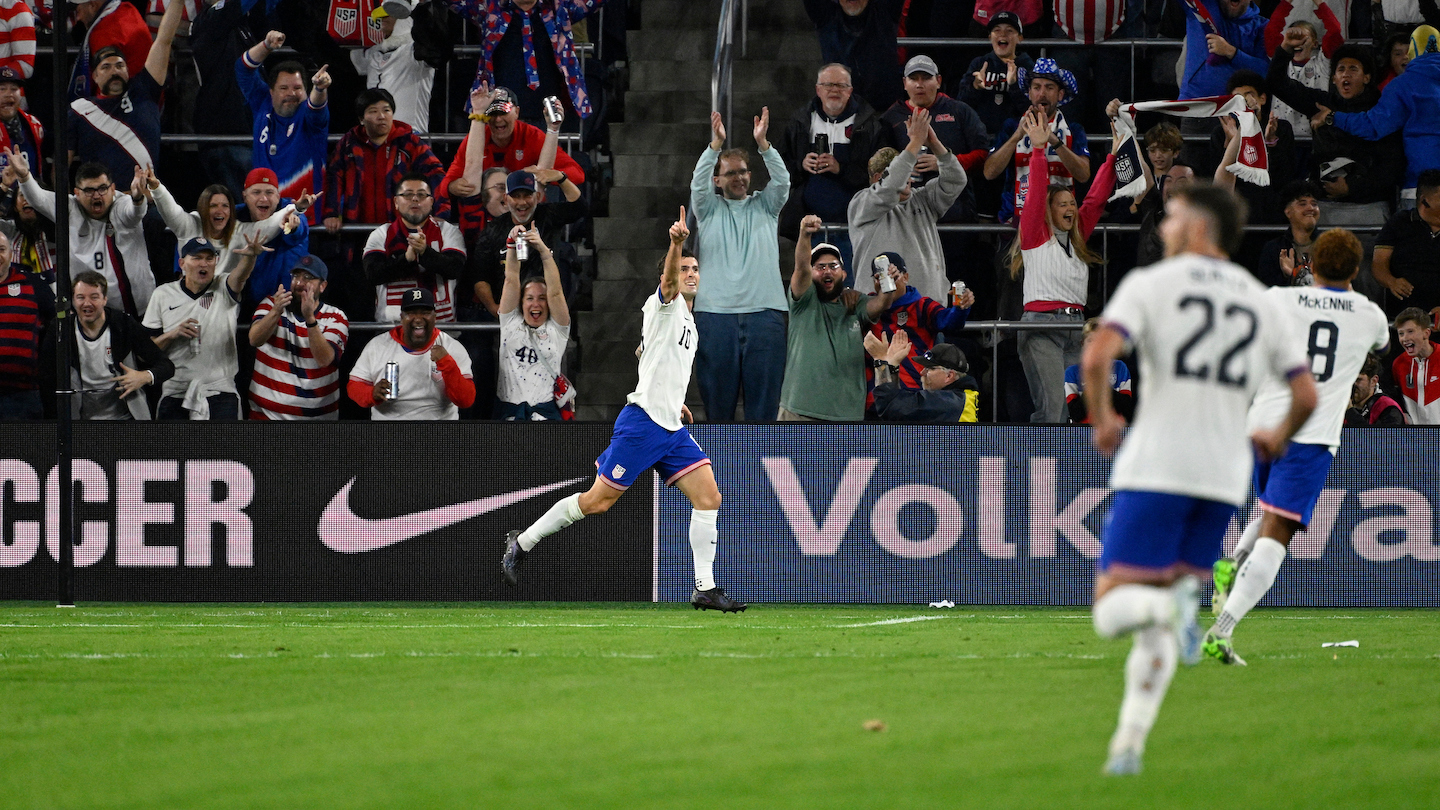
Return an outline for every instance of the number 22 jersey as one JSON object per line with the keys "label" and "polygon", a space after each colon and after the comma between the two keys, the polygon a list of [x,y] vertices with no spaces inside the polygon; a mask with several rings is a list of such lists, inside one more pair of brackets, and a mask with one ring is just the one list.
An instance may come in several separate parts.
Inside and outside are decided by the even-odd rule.
{"label": "number 22 jersey", "polygon": [[1285,379],[1308,368],[1303,344],[1294,340],[1290,317],[1247,270],[1227,261],[1190,253],[1129,272],[1103,312],[1103,321],[1121,331],[1138,352],[1142,374],[1134,423],[1116,456],[1111,475],[1111,488],[1169,493],[1240,505],[1247,495],[1253,459],[1245,420],[1255,391],[1269,378]]}
{"label": "number 22 jersey", "polygon": [[697,346],[697,332],[694,317],[686,300],[678,293],[668,302],[663,301],[658,288],[643,305],[642,348],[639,364],[639,380],[636,390],[629,395],[628,402],[639,406],[661,428],[673,432],[682,428],[681,410],[689,383]]}

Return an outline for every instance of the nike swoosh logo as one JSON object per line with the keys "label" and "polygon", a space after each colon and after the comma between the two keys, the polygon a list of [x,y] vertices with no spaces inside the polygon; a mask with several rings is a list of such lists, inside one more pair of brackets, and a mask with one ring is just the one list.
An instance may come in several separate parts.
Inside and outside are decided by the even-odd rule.
{"label": "nike swoosh logo", "polygon": [[175,306],[171,306],[167,307],[167,311],[170,311],[179,308],[184,305],[173,305]]}
{"label": "nike swoosh logo", "polygon": [[559,482],[390,518],[368,519],[357,516],[349,506],[349,493],[357,478],[352,478],[334,497],[320,516],[317,532],[322,544],[336,552],[351,554],[377,550],[500,509],[518,502],[584,481],[584,476]]}

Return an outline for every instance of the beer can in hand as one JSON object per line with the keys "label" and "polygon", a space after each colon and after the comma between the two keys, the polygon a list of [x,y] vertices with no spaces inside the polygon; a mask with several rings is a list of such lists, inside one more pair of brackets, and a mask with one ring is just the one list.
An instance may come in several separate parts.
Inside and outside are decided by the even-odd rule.
{"label": "beer can in hand", "polygon": [[949,306],[954,307],[960,306],[960,302],[966,292],[967,288],[964,282],[958,280],[953,283],[950,293],[949,302]]}
{"label": "beer can in hand", "polygon": [[822,155],[830,153],[830,140],[828,134],[822,133],[815,135],[814,153]]}
{"label": "beer can in hand", "polygon": [[544,99],[543,104],[543,113],[547,124],[553,127],[558,126],[563,123],[565,115],[564,107],[560,99],[555,96],[549,96]]}
{"label": "beer can in hand", "polygon": [[529,244],[522,235],[515,240],[515,250],[517,261],[522,263],[528,260],[530,253]]}
{"label": "beer can in hand", "polygon": [[389,393],[387,399],[391,401],[395,400],[398,395],[398,383],[399,371],[397,362],[392,361],[386,363],[384,370],[384,378],[389,384]]}

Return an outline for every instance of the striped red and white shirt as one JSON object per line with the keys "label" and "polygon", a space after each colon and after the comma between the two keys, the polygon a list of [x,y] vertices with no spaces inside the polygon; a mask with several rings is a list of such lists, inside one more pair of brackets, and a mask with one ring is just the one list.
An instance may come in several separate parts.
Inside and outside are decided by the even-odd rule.
{"label": "striped red and white shirt", "polygon": [[1125,19],[1126,0],[1055,0],[1054,7],[1056,23],[1071,40],[1087,45],[1106,40],[1113,36]]}
{"label": "striped red and white shirt", "polygon": [[[282,314],[274,334],[256,352],[254,369],[249,391],[250,419],[284,421],[338,419],[338,404],[342,386],[338,366],[348,337],[349,323],[344,313],[335,307],[322,303],[314,314],[324,336],[334,349],[336,355],[329,365],[321,366],[313,356],[309,343],[309,330],[302,319],[287,311]],[[273,297],[267,297],[256,309],[252,322],[264,318],[273,308]]]}
{"label": "striped red and white shirt", "polygon": [[[169,4],[170,0],[148,0],[146,8],[147,25],[153,39],[158,31],[159,19],[164,13]],[[197,19],[203,9],[201,7],[202,0],[183,0],[183,8],[181,14],[181,21],[187,23],[192,22]]]}
{"label": "striped red and white shirt", "polygon": [[28,79],[33,75],[36,50],[36,37],[34,17],[30,8],[24,0],[0,0],[0,67],[10,67],[19,72],[22,77]]}

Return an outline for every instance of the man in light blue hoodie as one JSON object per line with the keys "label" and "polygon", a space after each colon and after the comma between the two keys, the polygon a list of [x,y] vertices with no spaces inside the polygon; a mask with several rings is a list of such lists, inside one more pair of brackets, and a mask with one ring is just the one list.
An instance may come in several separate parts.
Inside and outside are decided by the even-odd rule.
{"label": "man in light blue hoodie", "polygon": [[771,180],[761,192],[750,193],[749,155],[744,149],[724,149],[725,129],[719,112],[711,112],[712,141],[697,162],[691,182],[691,207],[698,224],[697,255],[708,279],[696,297],[694,309],[698,338],[696,375],[709,421],[733,421],[740,390],[744,389],[746,421],[774,421],[777,417],[787,349],[785,318],[788,306],[779,270],[778,217],[789,195],[790,177],[782,158],[767,140],[769,119],[768,106],[754,120],[754,138]]}

